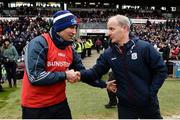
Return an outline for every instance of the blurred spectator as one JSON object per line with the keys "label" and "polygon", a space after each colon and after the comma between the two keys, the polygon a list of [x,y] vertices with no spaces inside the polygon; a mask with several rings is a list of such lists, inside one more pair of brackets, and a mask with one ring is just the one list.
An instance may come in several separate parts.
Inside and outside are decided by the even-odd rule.
{"label": "blurred spectator", "polygon": [[108,48],[109,44],[109,40],[106,39],[108,38],[104,38],[103,44],[103,48],[104,50]]}
{"label": "blurred spectator", "polygon": [[95,48],[96,46],[97,53],[100,53],[100,50],[102,46],[102,43],[100,39],[98,38],[95,43]]}
{"label": "blurred spectator", "polygon": [[12,87],[12,83],[11,79],[13,79],[13,86],[16,87],[16,70],[17,64],[18,54],[16,49],[10,41],[9,39],[5,39],[2,47],[1,48],[2,54],[5,58],[6,56],[5,66],[7,73],[7,77],[9,84],[10,89]]}
{"label": "blurred spectator", "polygon": [[4,81],[2,78],[2,71],[1,73],[2,69],[1,68],[2,68],[4,61],[4,57],[1,52],[0,50],[0,92],[1,91],[3,91],[2,83],[3,85]]}
{"label": "blurred spectator", "polygon": [[151,21],[150,23],[149,18],[146,23],[146,27],[151,27]]}
{"label": "blurred spectator", "polygon": [[170,49],[167,43],[163,44],[162,45],[162,49],[161,47],[159,51],[162,52],[163,61],[164,59],[167,63],[169,61]]}
{"label": "blurred spectator", "polygon": [[87,56],[90,57],[91,55],[91,49],[93,45],[92,40],[91,38],[88,38],[85,42],[84,46],[85,44],[85,48],[87,52]]}
{"label": "blurred spectator", "polygon": [[83,46],[84,47],[82,42],[80,38],[76,38],[76,44],[75,49],[77,53],[78,53],[81,58],[83,57],[82,54],[83,50]]}
{"label": "blurred spectator", "polygon": [[178,60],[179,48],[176,44],[172,49],[171,52],[171,59],[174,60]]}

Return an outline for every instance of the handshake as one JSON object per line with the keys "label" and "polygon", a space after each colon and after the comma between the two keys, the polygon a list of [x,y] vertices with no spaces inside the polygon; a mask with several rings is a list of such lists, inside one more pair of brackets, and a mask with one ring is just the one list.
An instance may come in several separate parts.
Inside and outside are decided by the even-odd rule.
{"label": "handshake", "polygon": [[80,80],[80,76],[81,76],[79,71],[75,71],[72,69],[70,70],[68,70],[64,73],[66,73],[66,80],[67,78],[68,82],[73,83],[78,82]]}
{"label": "handshake", "polygon": [[[68,82],[73,83],[80,81],[81,77],[81,75],[79,71],[75,71],[72,69],[70,70],[68,70],[64,73],[66,73],[66,78]],[[106,82],[107,86],[108,87],[106,87],[108,91],[110,91],[114,93],[116,93],[117,90],[116,83],[115,84],[116,80],[113,80],[111,81]]]}

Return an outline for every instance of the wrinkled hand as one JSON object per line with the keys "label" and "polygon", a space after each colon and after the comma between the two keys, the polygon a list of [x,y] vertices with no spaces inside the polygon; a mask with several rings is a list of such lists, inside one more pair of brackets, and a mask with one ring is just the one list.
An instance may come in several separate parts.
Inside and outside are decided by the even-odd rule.
{"label": "wrinkled hand", "polygon": [[113,80],[111,81],[106,82],[107,86],[108,87],[106,87],[108,91],[110,91],[114,93],[116,93],[117,90],[116,83],[115,84],[116,80]]}
{"label": "wrinkled hand", "polygon": [[81,79],[81,75],[79,71],[76,71],[76,74],[79,80]]}
{"label": "wrinkled hand", "polygon": [[78,77],[79,78],[77,74],[77,72],[76,72],[72,69],[70,70],[68,70],[64,73],[66,73],[66,77],[68,81],[68,82],[73,83],[78,82],[79,81]]}

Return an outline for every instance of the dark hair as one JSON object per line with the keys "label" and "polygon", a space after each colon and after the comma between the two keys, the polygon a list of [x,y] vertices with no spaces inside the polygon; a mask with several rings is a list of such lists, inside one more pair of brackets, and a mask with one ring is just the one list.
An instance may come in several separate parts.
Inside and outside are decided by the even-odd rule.
{"label": "dark hair", "polygon": [[10,39],[6,38],[3,40],[4,44],[7,40],[10,44],[11,43]]}

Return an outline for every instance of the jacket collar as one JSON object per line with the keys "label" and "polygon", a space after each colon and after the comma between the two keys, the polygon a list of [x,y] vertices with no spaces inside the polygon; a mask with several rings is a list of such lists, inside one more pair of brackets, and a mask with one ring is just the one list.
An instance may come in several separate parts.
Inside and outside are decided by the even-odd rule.
{"label": "jacket collar", "polygon": [[[128,51],[129,51],[135,47],[136,45],[136,41],[137,43],[138,39],[133,38],[131,39],[125,44],[121,47],[116,43],[110,43],[110,45],[112,48],[113,49],[114,49],[119,53],[121,54],[128,53]],[[122,50],[124,51],[121,51]]]}
{"label": "jacket collar", "polygon": [[52,40],[56,46],[57,47],[60,49],[65,49],[67,46],[72,45],[73,41],[72,42],[70,41],[66,41],[61,38],[54,30],[55,29],[51,28],[49,33],[51,38],[52,38]]}

